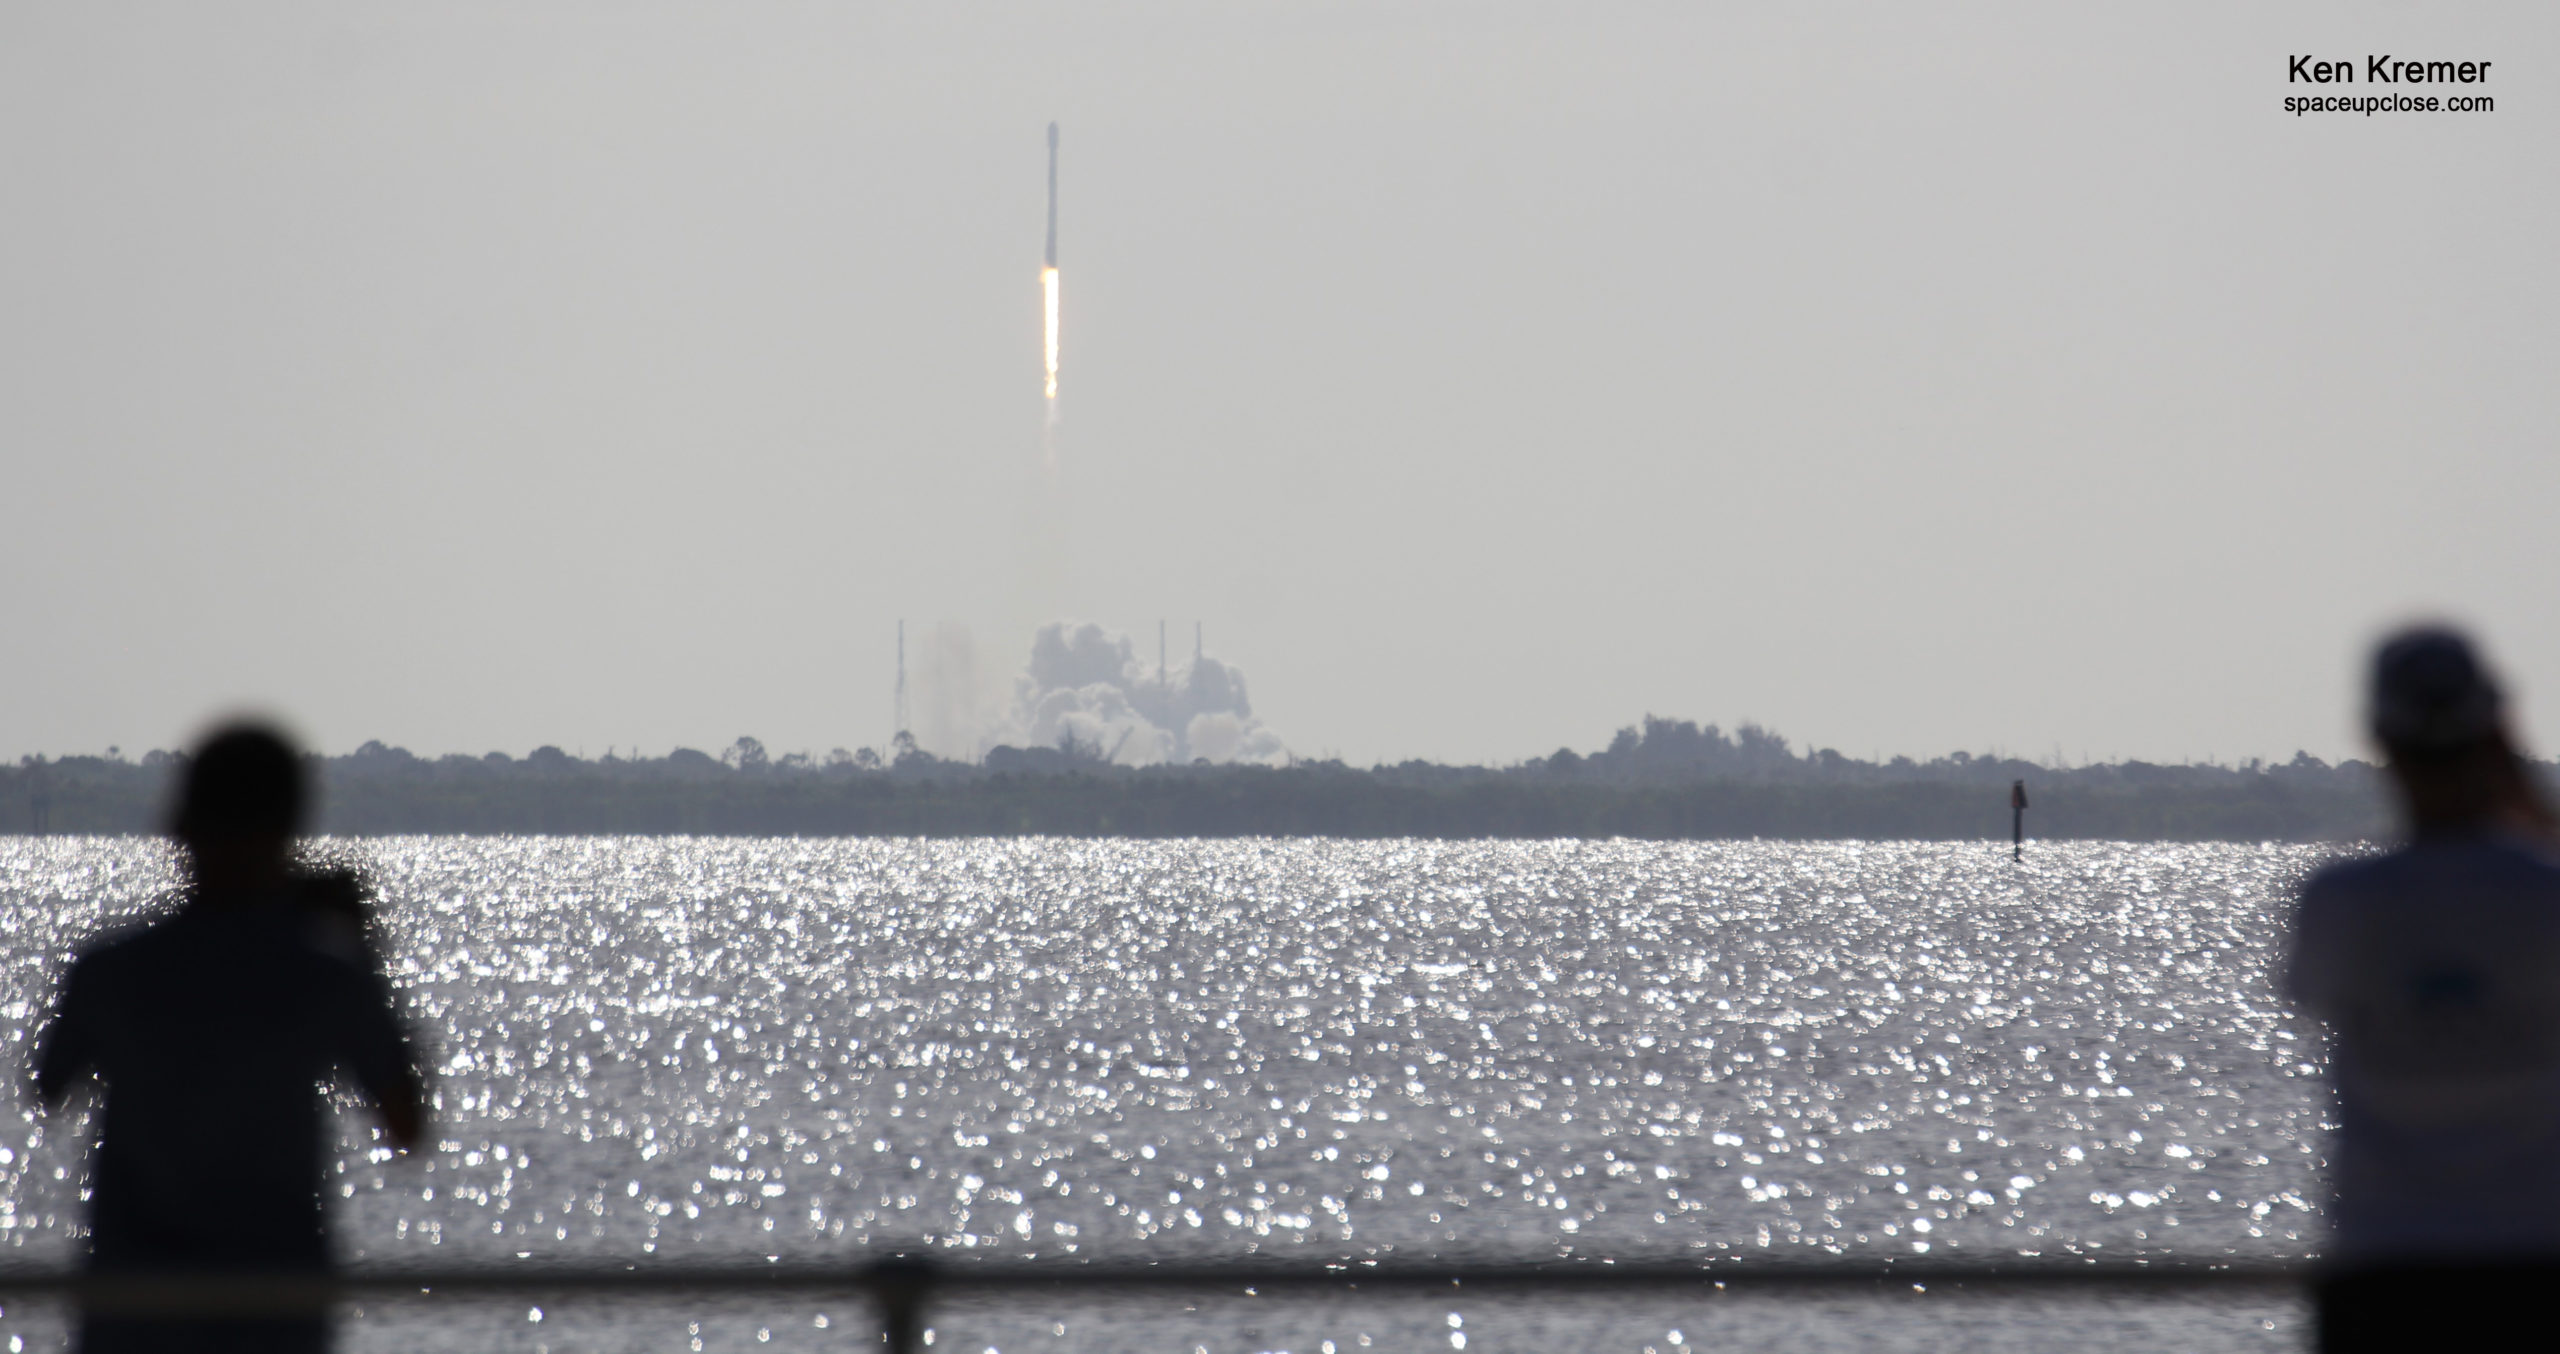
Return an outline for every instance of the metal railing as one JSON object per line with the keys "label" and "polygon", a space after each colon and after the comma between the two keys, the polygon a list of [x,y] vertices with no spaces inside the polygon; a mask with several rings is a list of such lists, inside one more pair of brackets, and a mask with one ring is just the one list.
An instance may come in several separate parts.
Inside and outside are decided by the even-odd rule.
{"label": "metal railing", "polygon": [[2242,1260],[2038,1258],[1982,1262],[1902,1260],[1809,1262],[1598,1259],[1509,1263],[1348,1259],[1317,1263],[945,1262],[904,1254],[842,1264],[552,1266],[532,1265],[435,1269],[372,1268],[332,1273],[222,1273],[89,1274],[0,1270],[0,1297],[66,1299],[89,1309],[134,1316],[236,1318],[322,1311],[336,1302],[369,1298],[470,1297],[587,1294],[752,1293],[868,1297],[878,1308],[881,1344],[893,1354],[920,1354],[928,1304],[939,1297],[997,1293],[1233,1294],[1484,1292],[1710,1294],[1735,1291],[1922,1292],[2012,1293],[2069,1290],[2290,1293],[2303,1289],[2315,1274],[2307,1265]]}

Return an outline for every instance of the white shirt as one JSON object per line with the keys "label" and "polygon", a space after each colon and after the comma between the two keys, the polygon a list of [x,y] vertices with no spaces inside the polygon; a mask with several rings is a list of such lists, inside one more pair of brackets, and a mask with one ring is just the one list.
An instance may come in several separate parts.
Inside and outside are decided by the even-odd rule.
{"label": "white shirt", "polygon": [[2300,898],[2287,986],[2298,1005],[2329,1023],[2340,1126],[2331,1172],[2338,1256],[2355,1262],[2560,1259],[2560,864],[2523,840],[2484,835],[2423,841],[2390,854],[2329,867],[2307,883]]}

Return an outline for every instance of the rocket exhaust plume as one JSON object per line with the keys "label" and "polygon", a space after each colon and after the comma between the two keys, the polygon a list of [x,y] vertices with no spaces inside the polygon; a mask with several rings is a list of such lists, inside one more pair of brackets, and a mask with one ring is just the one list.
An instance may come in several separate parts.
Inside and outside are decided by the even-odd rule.
{"label": "rocket exhaust plume", "polygon": [[1059,135],[1058,123],[1048,125],[1048,203],[1046,239],[1041,277],[1044,303],[1045,429],[1048,455],[1053,463],[1055,458],[1054,437],[1057,421],[1060,315],[1058,254],[1057,245],[1057,174]]}

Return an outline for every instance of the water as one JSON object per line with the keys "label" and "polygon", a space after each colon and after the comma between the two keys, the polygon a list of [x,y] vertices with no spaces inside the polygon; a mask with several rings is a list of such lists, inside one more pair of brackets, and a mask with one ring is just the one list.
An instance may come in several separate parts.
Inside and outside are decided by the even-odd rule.
{"label": "water", "polygon": [[[440,1068],[435,1149],[392,1161],[351,1121],[334,1178],[341,1247],[353,1262],[819,1259],[914,1243],[1003,1258],[1402,1255],[2308,1256],[2317,1249],[2315,1162],[2326,1104],[2313,1038],[2271,993],[2267,968],[2288,889],[2324,853],[2295,847],[2043,845],[2023,869],[1981,844],[852,841],[411,838],[339,844],[379,873],[400,985]],[[1552,1302],[1476,1297],[955,1306],[936,1313],[937,1351],[1391,1349],[2046,1348],[2057,1320],[2095,1348],[2298,1348],[2304,1316],[2289,1302],[2144,1298],[2000,1301],[1747,1298]],[[373,1309],[349,1326],[354,1349],[840,1349],[868,1336],[860,1303],[582,1301]],[[19,1056],[73,942],[167,889],[168,859],[147,840],[0,838],[0,997]],[[83,1124],[11,1101],[0,1114],[0,1244],[17,1264],[70,1256]],[[0,1319],[13,1340],[57,1342],[55,1315],[27,1308]]]}

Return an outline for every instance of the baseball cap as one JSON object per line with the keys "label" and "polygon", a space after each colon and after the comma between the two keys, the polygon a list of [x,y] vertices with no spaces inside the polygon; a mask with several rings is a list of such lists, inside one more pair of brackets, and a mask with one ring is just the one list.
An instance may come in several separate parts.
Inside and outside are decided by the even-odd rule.
{"label": "baseball cap", "polygon": [[2421,754],[2459,752],[2495,732],[2502,708],[2502,694],[2468,638],[2447,626],[2421,626],[2404,630],[2386,639],[2378,648],[2373,662],[2368,714],[2371,731],[2384,746],[2396,752]]}

